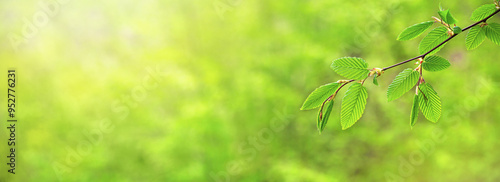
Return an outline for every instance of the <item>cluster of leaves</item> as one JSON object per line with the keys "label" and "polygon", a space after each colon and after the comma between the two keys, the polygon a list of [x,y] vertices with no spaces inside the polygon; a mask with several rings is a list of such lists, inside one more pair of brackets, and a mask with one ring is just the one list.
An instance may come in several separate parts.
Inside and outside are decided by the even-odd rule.
{"label": "cluster of leaves", "polygon": [[301,110],[308,110],[320,107],[318,114],[317,121],[317,127],[320,133],[324,130],[333,109],[334,101],[338,92],[346,85],[352,83],[342,100],[341,109],[341,125],[343,130],[347,129],[354,125],[363,115],[367,101],[368,95],[367,90],[364,84],[368,77],[373,77],[373,84],[378,85],[377,77],[381,76],[386,70],[417,59],[416,68],[408,68],[399,73],[389,87],[387,91],[387,97],[388,101],[396,100],[415,87],[415,94],[410,116],[410,126],[413,127],[417,121],[420,110],[427,120],[436,123],[441,116],[441,99],[430,83],[426,82],[423,76],[423,70],[431,72],[441,71],[451,66],[450,62],[444,58],[434,55],[445,46],[448,41],[464,31],[470,30],[466,37],[466,46],[468,51],[477,48],[487,38],[500,46],[500,24],[496,23],[487,23],[487,20],[500,11],[499,1],[495,0],[494,4],[490,4],[484,5],[475,10],[471,16],[471,20],[477,22],[463,29],[455,25],[459,22],[453,16],[449,10],[444,10],[440,6],[439,17],[432,17],[434,21],[428,21],[411,26],[407,28],[398,36],[397,40],[404,41],[411,40],[416,38],[424,33],[436,23],[441,25],[429,32],[421,41],[418,48],[421,55],[389,67],[368,69],[368,64],[363,58],[350,57],[346,57],[334,60],[330,67],[339,75],[349,79],[350,80],[341,80],[321,86],[313,91],[307,98],[303,104]]}
{"label": "cluster of leaves", "polygon": [[[486,37],[490,40],[496,44],[500,45],[500,24],[496,23],[488,23],[484,22],[478,26],[472,27],[466,37],[466,44],[467,50],[471,50],[476,48],[482,44],[486,38]],[[482,6],[476,10],[474,12],[471,18],[474,21],[478,21],[497,11],[499,5],[492,4],[488,4]]]}

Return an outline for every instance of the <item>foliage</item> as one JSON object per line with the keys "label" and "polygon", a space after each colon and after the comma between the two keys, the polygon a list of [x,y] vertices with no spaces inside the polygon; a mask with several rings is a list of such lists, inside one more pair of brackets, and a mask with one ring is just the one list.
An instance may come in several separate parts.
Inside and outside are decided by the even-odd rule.
{"label": "foliage", "polygon": [[340,85],[339,83],[331,83],[322,86],[313,91],[306,100],[303,105],[301,109],[303,110],[312,109],[319,107],[322,103],[332,95],[333,95]]}
{"label": "foliage", "polygon": [[387,94],[388,101],[391,101],[396,99],[400,97],[407,92],[412,88],[415,86],[419,79],[419,72],[410,68],[403,70],[400,74],[398,74],[394,80],[390,85],[388,89]]}
{"label": "foliage", "polygon": [[496,44],[499,45],[500,45],[500,24],[496,23],[489,23],[491,24],[487,24],[484,26],[485,30],[486,37]]}
{"label": "foliage", "polygon": [[344,57],[346,58],[341,58],[336,60],[332,63],[331,67],[336,73],[349,79],[351,79],[360,80],[365,78],[368,76],[369,70],[367,70],[368,66],[368,65],[365,60],[364,60],[360,58],[348,57]]}
{"label": "foliage", "polygon": [[416,95],[414,96],[413,105],[411,110],[410,119],[410,125],[413,127],[416,123],[418,119],[419,109],[419,100],[418,95]]}
{"label": "foliage", "polygon": [[438,122],[438,121],[441,116],[441,103],[440,98],[430,84],[427,83],[423,83],[419,85],[417,95],[418,95],[418,99],[419,107],[425,117],[430,121],[435,123]]}
{"label": "foliage", "polygon": [[418,48],[420,54],[424,54],[430,51],[436,47],[438,48],[428,54],[433,54],[437,52],[443,47],[444,47],[444,43],[443,45],[438,47],[438,44],[439,45],[443,42],[450,37],[449,32],[449,30],[445,27],[439,27],[434,29],[426,36],[423,39],[420,43]]}
{"label": "foliage", "polygon": [[494,13],[497,9],[495,4],[487,4],[478,8],[473,12],[471,18],[469,18],[473,21],[479,21],[485,18]]}
{"label": "foliage", "polygon": [[427,56],[422,64],[422,66],[424,70],[433,72],[440,71],[446,69],[451,65],[448,60],[438,56]]}
{"label": "foliage", "polygon": [[416,24],[407,28],[398,36],[397,40],[403,41],[410,40],[411,40],[421,35],[422,34],[433,25],[434,22],[432,21],[428,21],[422,23]]}
{"label": "foliage", "polygon": [[474,26],[476,27],[471,28],[466,37],[466,44],[467,50],[472,50],[476,48],[483,43],[484,40],[486,39],[485,28],[478,26]]}
{"label": "foliage", "polygon": [[[436,124],[441,116],[441,100],[437,93],[430,84],[426,82],[423,76],[423,70],[434,72],[444,70],[451,66],[450,62],[444,58],[432,55],[441,50],[446,44],[450,40],[462,32],[470,30],[466,37],[466,47],[468,51],[477,48],[483,42],[486,37],[496,44],[500,45],[500,24],[496,23],[487,23],[487,20],[499,12],[498,2],[496,0],[494,4],[489,4],[481,6],[473,12],[471,19],[477,22],[463,29],[457,26],[458,20],[451,14],[450,10],[443,10],[442,6],[438,12],[439,18],[433,17],[434,21],[428,21],[410,26],[400,33],[397,40],[404,41],[411,40],[422,34],[427,30],[436,22],[442,25],[433,29],[422,39],[418,47],[420,55],[416,57],[382,69],[378,68],[368,69],[368,65],[364,59],[352,57],[346,57],[334,60],[331,67],[336,73],[351,80],[342,80],[337,82],[344,84],[338,88],[338,84],[326,92],[323,86],[311,93],[304,103],[301,109],[308,109],[312,106],[319,106],[320,100],[324,100],[323,105],[328,101],[328,106],[323,118],[323,110],[320,108],[318,119],[318,129],[321,133],[325,126],[331,111],[331,107],[336,94],[344,85],[355,82],[347,91],[346,96],[342,99],[341,118],[341,125],[344,130],[354,125],[362,116],[366,106],[367,94],[367,90],[363,85],[368,77],[373,76],[373,84],[378,85],[377,77],[383,74],[388,69],[399,66],[412,61],[417,60],[417,67],[406,69],[398,74],[387,90],[387,100],[392,101],[397,99],[416,86],[416,90],[410,116],[410,126],[414,126],[417,121],[419,109],[426,119]],[[320,94],[316,93],[321,90]]]}
{"label": "foliage", "polygon": [[347,90],[346,94],[342,100],[341,121],[342,129],[346,129],[350,127],[356,123],[361,117],[364,111],[367,102],[366,102],[368,97],[366,88],[360,83],[355,83]]}

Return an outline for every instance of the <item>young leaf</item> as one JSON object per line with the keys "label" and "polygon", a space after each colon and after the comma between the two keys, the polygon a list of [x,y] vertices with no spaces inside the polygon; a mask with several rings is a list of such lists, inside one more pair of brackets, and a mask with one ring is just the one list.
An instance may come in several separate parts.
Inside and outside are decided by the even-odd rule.
{"label": "young leaf", "polygon": [[459,34],[463,31],[462,30],[460,27],[456,26],[454,27],[453,28],[453,33],[455,34]]}
{"label": "young leaf", "polygon": [[496,23],[490,23],[484,27],[485,29],[485,33],[487,38],[498,45],[500,45],[500,24]]}
{"label": "young leaf", "polygon": [[438,13],[443,21],[448,24],[450,25],[458,23],[458,21],[454,18],[449,10],[445,10],[443,11],[439,11]]}
{"label": "young leaf", "polygon": [[367,91],[365,87],[360,83],[354,83],[348,90],[342,101],[341,112],[341,124],[343,130],[347,129],[354,125],[361,117],[365,109],[367,98]]}
{"label": "young leaf", "polygon": [[447,23],[447,15],[449,14],[449,10],[443,10],[441,6],[440,11],[438,11],[439,16],[440,16],[442,21],[446,23]]}
{"label": "young leaf", "polygon": [[448,60],[438,56],[430,56],[426,57],[422,65],[424,70],[431,71],[440,71],[446,69],[451,65]]}
{"label": "young leaf", "polygon": [[377,77],[377,74],[375,74],[373,80],[373,84],[378,85],[376,86],[380,85],[378,83]]}
{"label": "young leaf", "polygon": [[430,121],[436,123],[439,119],[441,115],[441,103],[440,98],[430,84],[426,83],[422,83],[421,85],[420,83],[419,90],[418,99],[420,109],[425,117]]}
{"label": "young leaf", "polygon": [[[419,49],[420,54],[422,54],[426,53],[443,42],[447,39],[449,38],[448,32],[447,28],[443,27],[439,27],[434,29],[420,42]],[[430,53],[429,55],[431,55],[439,51],[445,44],[444,44],[438,48]]]}
{"label": "young leaf", "polygon": [[339,83],[328,83],[330,84],[323,85],[315,89],[307,98],[303,104],[301,108],[301,110],[305,110],[312,109],[319,107],[322,103],[332,95],[334,94],[341,84]]}
{"label": "young leaf", "polygon": [[387,94],[388,101],[392,101],[400,97],[410,90],[410,89],[414,87],[418,81],[419,77],[420,76],[418,71],[415,71],[410,68],[408,68],[403,71],[397,75],[393,82],[390,84],[388,89]]}
{"label": "young leaf", "polygon": [[425,22],[418,24],[413,25],[407,28],[398,36],[397,40],[403,41],[410,40],[411,40],[417,37],[427,30],[427,29],[431,27],[434,22],[432,21],[427,21],[429,22]]}
{"label": "young leaf", "polygon": [[486,37],[485,30],[485,29],[479,26],[474,26],[468,33],[466,37],[466,46],[467,50],[472,50],[476,48],[482,44]]}
{"label": "young leaf", "polygon": [[410,117],[410,123],[411,127],[413,127],[417,121],[418,117],[419,108],[418,95],[415,95],[414,97],[413,104]]}
{"label": "young leaf", "polygon": [[345,57],[333,61],[331,68],[338,74],[349,79],[360,80],[361,80],[367,77],[369,72],[368,67],[368,65],[365,60],[361,59],[362,58],[349,57]]}
{"label": "young leaf", "polygon": [[331,112],[333,107],[334,101],[335,100],[330,100],[332,101],[326,101],[328,102],[324,104],[328,106],[326,106],[326,110],[322,110],[320,109],[318,116],[317,127],[319,131],[320,135],[321,134],[325,127],[329,119],[330,115]]}
{"label": "young leaf", "polygon": [[456,24],[458,23],[458,19],[457,21],[452,15],[451,12],[449,12],[447,18],[447,22],[449,25]]}
{"label": "young leaf", "polygon": [[471,20],[474,21],[479,21],[487,17],[492,14],[497,10],[495,5],[493,4],[487,4],[478,8],[472,13]]}

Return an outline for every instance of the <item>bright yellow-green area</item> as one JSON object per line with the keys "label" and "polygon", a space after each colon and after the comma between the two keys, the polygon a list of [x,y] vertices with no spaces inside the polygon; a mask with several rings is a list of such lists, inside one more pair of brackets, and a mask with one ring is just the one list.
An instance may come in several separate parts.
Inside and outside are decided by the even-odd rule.
{"label": "bright yellow-green area", "polygon": [[[367,61],[370,68],[388,66],[418,55],[418,42],[424,37],[405,42],[395,41],[400,32],[414,24],[432,20],[430,16],[438,16],[439,1],[407,0],[368,1],[312,0],[271,1],[255,0],[75,1],[49,1],[48,9],[39,6],[42,0],[17,1],[3,0],[0,4],[0,93],[0,181],[30,182],[59,181],[252,181],[378,181],[395,180],[418,181],[500,181],[500,132],[500,60],[500,47],[488,40],[475,50],[466,52],[465,41],[466,32],[459,35],[437,54],[449,60],[452,67],[440,72],[424,72],[425,79],[438,93],[442,101],[443,114],[437,124],[427,121],[421,113],[415,127],[410,128],[410,114],[414,90],[389,103],[386,96],[388,86],[399,72],[407,68],[416,68],[413,62],[387,71],[377,79],[381,86],[372,85],[371,78],[365,82],[368,92],[367,106],[362,118],[351,128],[342,132],[340,121],[341,99],[348,87],[344,88],[337,97],[328,124],[320,136],[316,128],[317,110],[299,111],[303,101],[316,87],[343,79],[329,68],[332,61],[345,56],[361,57]],[[15,67],[17,76],[16,99],[16,175],[8,173],[7,94],[7,71]],[[475,8],[493,1],[489,0],[471,0],[463,1],[441,0],[443,8],[450,9],[462,28],[473,23],[469,18]],[[500,22],[500,15],[489,21]]]}

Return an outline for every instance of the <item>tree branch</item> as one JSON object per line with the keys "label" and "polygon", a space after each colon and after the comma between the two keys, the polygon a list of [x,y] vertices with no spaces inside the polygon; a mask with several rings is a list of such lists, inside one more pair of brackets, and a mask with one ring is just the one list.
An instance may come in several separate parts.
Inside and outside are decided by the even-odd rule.
{"label": "tree branch", "polygon": [[[385,71],[392,68],[399,66],[404,64],[415,60],[421,58],[423,58],[435,50],[442,46],[449,41],[458,35],[459,34],[455,34],[453,35],[438,45],[429,51],[423,54],[418,56],[401,62],[384,68],[381,70]],[[496,14],[500,12],[500,9],[499,9],[487,17],[482,20],[475,23],[461,30],[464,32],[481,23],[485,22]]]}

